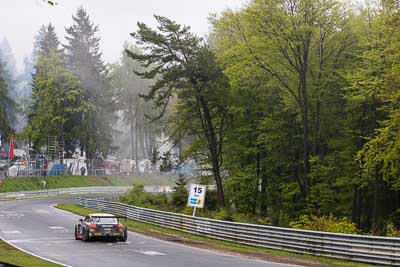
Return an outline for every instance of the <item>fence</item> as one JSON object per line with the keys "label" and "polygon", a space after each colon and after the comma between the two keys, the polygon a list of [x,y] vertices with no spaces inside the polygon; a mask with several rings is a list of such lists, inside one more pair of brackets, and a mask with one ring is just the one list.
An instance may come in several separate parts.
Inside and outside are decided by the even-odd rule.
{"label": "fence", "polygon": [[[126,192],[132,188],[131,186],[99,186],[95,187],[80,187],[68,188],[50,189],[44,190],[26,191],[10,192],[4,193],[0,193],[0,200],[19,199],[39,197],[47,197],[66,194],[69,195],[95,194],[121,194]],[[144,186],[144,190],[149,193],[168,193],[172,192],[172,187],[168,186]]]}
{"label": "fence", "polygon": [[120,203],[106,201],[98,199],[84,198],[79,198],[79,202],[82,206],[115,214],[139,221],[216,239],[230,241],[237,243],[268,248],[288,251],[357,261],[369,263],[392,265],[400,266],[400,238],[393,238],[369,236],[341,234],[293,229],[251,224],[239,223],[202,218],[173,213],[154,210],[132,206]]}
{"label": "fence", "polygon": [[41,158],[37,160],[21,160],[14,162],[9,162],[4,160],[0,160],[0,179],[8,177],[41,177],[59,175],[68,175],[72,176],[76,175],[80,176],[84,175],[95,176],[130,176],[134,175],[138,176],[143,175],[162,175],[166,176],[177,175],[177,172],[160,172],[153,166],[145,160],[141,162],[139,167],[135,169],[134,161],[130,160],[116,161],[102,161],[98,159],[63,159],[62,164],[60,160],[45,160]]}

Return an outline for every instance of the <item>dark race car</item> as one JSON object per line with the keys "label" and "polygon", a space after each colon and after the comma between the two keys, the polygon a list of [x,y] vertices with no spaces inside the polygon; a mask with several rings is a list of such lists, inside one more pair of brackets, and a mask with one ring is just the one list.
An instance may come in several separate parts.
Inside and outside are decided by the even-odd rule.
{"label": "dark race car", "polygon": [[100,213],[96,213],[87,215],[84,219],[79,219],[79,223],[75,227],[75,239],[84,241],[105,239],[110,240],[114,240],[124,242],[127,240],[127,227],[123,226],[119,221],[119,217],[115,216],[111,214]]}

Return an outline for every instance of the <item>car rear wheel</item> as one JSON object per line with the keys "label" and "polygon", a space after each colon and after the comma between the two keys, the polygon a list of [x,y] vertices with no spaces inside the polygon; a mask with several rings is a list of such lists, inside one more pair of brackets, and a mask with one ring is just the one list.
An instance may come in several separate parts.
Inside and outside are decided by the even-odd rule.
{"label": "car rear wheel", "polygon": [[78,233],[78,228],[76,224],[75,226],[75,240],[79,240]]}
{"label": "car rear wheel", "polygon": [[85,231],[87,230],[83,228],[82,231],[83,232],[82,236],[82,240],[86,242],[90,241],[90,239],[88,231]]}
{"label": "car rear wheel", "polygon": [[128,232],[126,231],[124,231],[124,236],[119,240],[122,242],[126,242],[128,235],[127,237]]}

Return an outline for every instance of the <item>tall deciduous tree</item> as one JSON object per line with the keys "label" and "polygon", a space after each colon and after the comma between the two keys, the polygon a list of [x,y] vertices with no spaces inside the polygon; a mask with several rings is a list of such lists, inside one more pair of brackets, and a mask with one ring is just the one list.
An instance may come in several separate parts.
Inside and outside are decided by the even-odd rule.
{"label": "tall deciduous tree", "polygon": [[[303,174],[298,177],[301,191],[306,198],[310,190],[310,179],[308,175],[311,171],[310,162],[311,151],[317,153],[321,146],[320,135],[320,124],[321,96],[326,88],[328,79],[337,79],[334,72],[329,70],[341,56],[343,52],[349,45],[343,33],[345,25],[344,15],[338,2],[334,1],[306,0],[285,1],[267,0],[253,0],[245,10],[238,12],[227,12],[218,22],[214,23],[216,32],[232,43],[230,45],[242,50],[242,59],[255,65],[267,75],[286,94],[285,98],[289,107],[296,108],[301,117],[303,146],[302,150],[302,170]],[[225,57],[234,56],[230,52],[221,47],[221,52]]]}

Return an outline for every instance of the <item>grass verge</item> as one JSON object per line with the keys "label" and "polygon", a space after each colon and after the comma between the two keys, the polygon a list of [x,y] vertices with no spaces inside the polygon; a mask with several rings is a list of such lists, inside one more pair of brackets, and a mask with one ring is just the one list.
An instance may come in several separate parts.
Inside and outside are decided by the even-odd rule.
{"label": "grass verge", "polygon": [[[223,253],[239,255],[246,257],[282,263],[295,264],[306,266],[337,266],[360,267],[366,267],[379,266],[375,265],[367,264],[324,257],[320,257],[275,250],[239,244],[231,242],[217,240],[166,228],[145,223],[129,219],[125,220],[127,221],[122,220],[129,230],[135,232],[149,236],[172,242],[174,242],[205,249],[218,251]],[[55,207],[83,216],[98,211],[87,209],[77,204],[64,203],[66,204],[59,204]]]}
{"label": "grass verge", "polygon": [[38,266],[45,267],[51,267],[62,266],[57,264],[49,262],[33,256],[27,253],[21,251],[9,245],[5,242],[0,240],[0,262],[14,265],[24,267]]}
{"label": "grass verge", "polygon": [[[2,180],[2,184],[0,188],[0,192],[10,192],[25,191],[60,188],[77,187],[102,186],[130,186],[135,183],[146,185],[170,185],[174,184],[174,178],[172,177],[149,175],[145,175],[141,176],[128,177],[106,176],[102,177],[82,176],[60,176],[38,177],[21,177],[7,178]],[[42,182],[44,179],[48,185],[44,189]]]}

